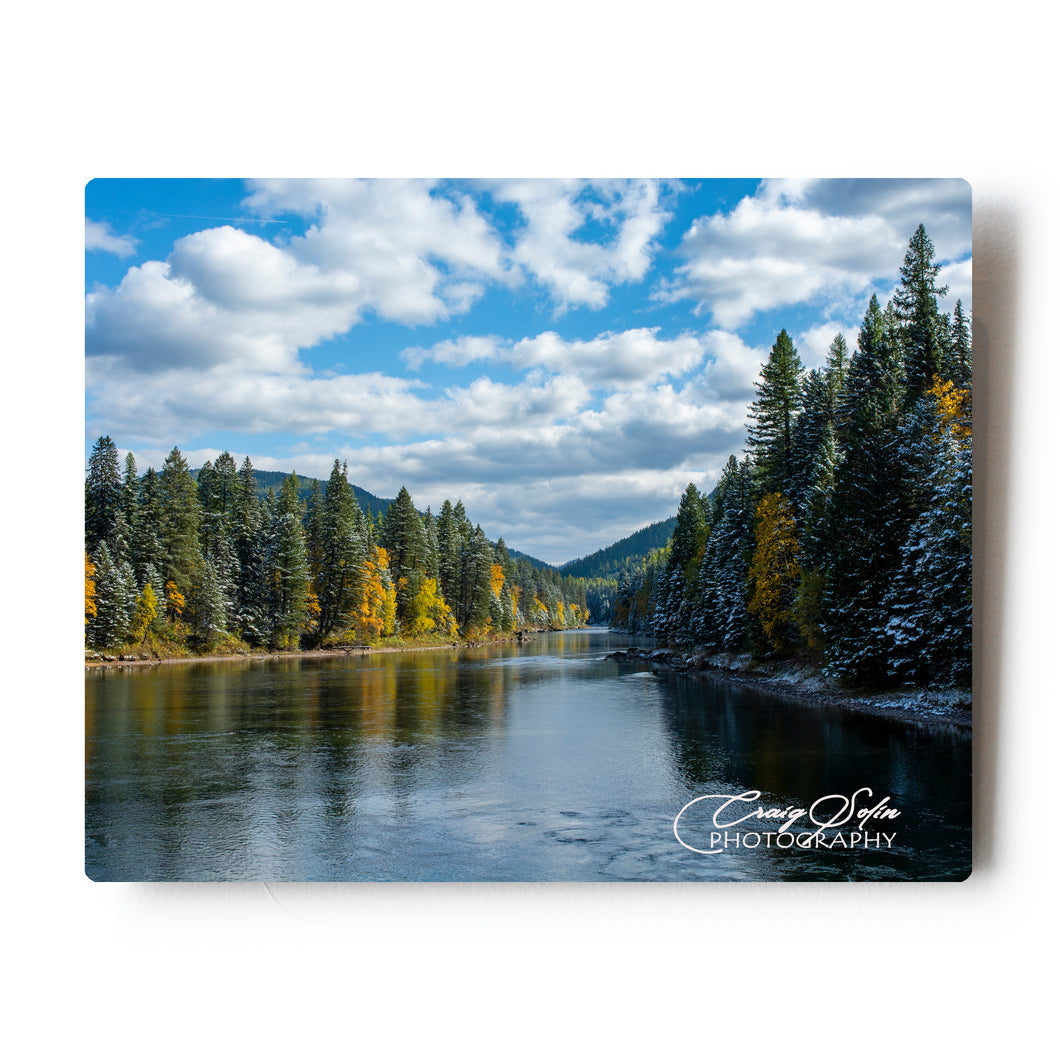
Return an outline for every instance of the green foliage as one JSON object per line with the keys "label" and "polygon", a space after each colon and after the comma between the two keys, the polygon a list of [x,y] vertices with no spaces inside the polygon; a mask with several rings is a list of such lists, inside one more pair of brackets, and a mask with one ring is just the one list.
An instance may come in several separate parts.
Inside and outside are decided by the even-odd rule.
{"label": "green foliage", "polygon": [[793,460],[793,434],[803,370],[797,351],[786,331],[782,330],[778,336],[756,387],[756,399],[751,407],[748,435],[762,489],[768,491],[784,491],[788,489]]}

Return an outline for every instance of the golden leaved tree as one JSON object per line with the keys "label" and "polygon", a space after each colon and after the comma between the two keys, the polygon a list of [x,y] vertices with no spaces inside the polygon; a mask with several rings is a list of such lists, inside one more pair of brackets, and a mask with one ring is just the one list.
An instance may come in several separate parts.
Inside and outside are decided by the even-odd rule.
{"label": "golden leaved tree", "polygon": [[755,518],[755,547],[748,576],[751,589],[748,611],[758,620],[769,644],[776,650],[783,650],[787,645],[786,633],[793,617],[792,609],[800,574],[798,541],[796,535],[796,527],[791,504],[781,493],[767,493],[759,503]]}
{"label": "golden leaved tree", "polygon": [[90,619],[96,617],[97,613],[96,601],[95,573],[95,565],[91,562],[86,549],[85,554],[85,626],[89,624]]}
{"label": "golden leaved tree", "polygon": [[354,628],[360,639],[369,640],[392,635],[395,631],[396,613],[396,591],[389,573],[389,556],[385,548],[376,547],[374,557],[365,561],[363,585],[359,601],[353,613]]}
{"label": "golden leaved tree", "polygon": [[403,626],[412,637],[436,632],[451,636],[455,635],[457,630],[451,610],[438,589],[436,578],[423,578],[416,594],[411,601]]}

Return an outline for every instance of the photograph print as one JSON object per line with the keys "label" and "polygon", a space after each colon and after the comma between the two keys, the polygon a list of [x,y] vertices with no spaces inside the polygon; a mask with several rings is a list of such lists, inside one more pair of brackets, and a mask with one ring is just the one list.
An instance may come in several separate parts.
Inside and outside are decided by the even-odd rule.
{"label": "photograph print", "polygon": [[581,882],[962,881],[972,868],[972,189],[959,179],[105,179],[85,187],[85,872],[92,881]]}

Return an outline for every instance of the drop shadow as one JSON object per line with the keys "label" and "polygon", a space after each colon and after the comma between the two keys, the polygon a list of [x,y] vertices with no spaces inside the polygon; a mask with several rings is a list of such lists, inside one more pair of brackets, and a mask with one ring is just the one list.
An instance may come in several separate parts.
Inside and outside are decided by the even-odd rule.
{"label": "drop shadow", "polygon": [[994,867],[996,853],[998,772],[1003,731],[1001,706],[1004,598],[1008,590],[1007,561],[1010,533],[1012,450],[1015,381],[1019,355],[1017,335],[1020,218],[1016,203],[996,200],[973,205],[973,369],[974,373],[973,452],[973,706],[975,726],[973,756],[973,876]]}

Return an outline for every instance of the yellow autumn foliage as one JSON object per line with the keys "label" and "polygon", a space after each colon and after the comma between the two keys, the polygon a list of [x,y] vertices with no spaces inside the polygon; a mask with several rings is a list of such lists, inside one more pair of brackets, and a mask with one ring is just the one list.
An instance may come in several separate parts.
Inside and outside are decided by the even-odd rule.
{"label": "yellow autumn foliage", "polygon": [[953,381],[934,378],[934,384],[929,392],[935,403],[935,409],[940,432],[949,432],[958,440],[970,442],[971,430],[970,404],[971,398],[970,391],[958,387]]}
{"label": "yellow autumn foliage", "polygon": [[90,619],[97,616],[97,609],[95,600],[96,590],[94,577],[95,573],[95,566],[91,561],[86,550],[85,553],[85,624],[88,625]]}
{"label": "yellow autumn foliage", "polygon": [[131,640],[136,641],[144,641],[159,612],[159,602],[151,584],[147,581],[137,599],[131,630]]}
{"label": "yellow autumn foliage", "polygon": [[755,518],[755,548],[748,575],[751,588],[748,610],[759,622],[770,644],[776,649],[784,649],[784,630],[792,619],[792,605],[800,574],[799,547],[791,503],[780,493],[768,493],[759,502]]}
{"label": "yellow autumn foliage", "polygon": [[491,591],[494,597],[499,597],[504,584],[504,575],[503,568],[498,564],[491,565]]}
{"label": "yellow autumn foliage", "polygon": [[360,638],[367,640],[393,635],[396,618],[396,590],[389,577],[389,557],[385,548],[377,547],[373,559],[366,560],[364,568],[364,583],[360,599],[352,615],[355,631]]}
{"label": "yellow autumn foliage", "polygon": [[436,632],[455,636],[456,626],[451,610],[438,589],[436,579],[424,578],[416,594],[410,603],[408,613],[402,624],[407,623],[407,631],[412,637]]}
{"label": "yellow autumn foliage", "polygon": [[178,626],[185,607],[185,598],[179,591],[175,583],[171,580],[166,582],[166,601],[167,611],[174,623]]}

